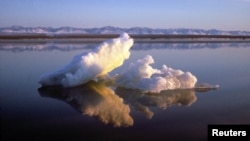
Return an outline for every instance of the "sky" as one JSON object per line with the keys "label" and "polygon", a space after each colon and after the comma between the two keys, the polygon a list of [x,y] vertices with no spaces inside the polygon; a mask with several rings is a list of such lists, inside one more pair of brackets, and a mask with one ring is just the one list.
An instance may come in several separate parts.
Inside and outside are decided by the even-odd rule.
{"label": "sky", "polygon": [[161,28],[186,28],[207,29],[230,30],[239,30],[250,31],[250,0],[0,0],[0,27],[7,27],[15,25],[29,27],[56,27],[67,26],[83,28],[88,28],[108,26],[112,26],[125,28],[138,27]]}

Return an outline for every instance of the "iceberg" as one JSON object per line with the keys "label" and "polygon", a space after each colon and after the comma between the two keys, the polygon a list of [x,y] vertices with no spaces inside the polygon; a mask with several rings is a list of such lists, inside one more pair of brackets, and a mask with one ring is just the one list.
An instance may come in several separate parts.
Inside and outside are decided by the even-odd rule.
{"label": "iceberg", "polygon": [[81,85],[89,81],[97,78],[107,74],[114,69],[122,65],[125,60],[129,58],[130,54],[130,48],[132,47],[134,40],[126,33],[121,33],[120,37],[108,40],[102,43],[96,48],[88,52],[80,54],[75,56],[69,64],[53,72],[44,74],[40,77],[39,83],[43,86],[52,86],[59,85],[65,87],[72,87]]}
{"label": "iceberg", "polygon": [[178,70],[170,68],[165,65],[163,65],[161,69],[156,69],[151,66],[152,63],[154,63],[153,57],[149,55],[148,55],[141,59],[140,59],[133,63],[131,63],[127,70],[120,74],[116,80],[116,82],[119,87],[123,87],[127,88],[136,89],[142,90],[146,92],[158,93],[163,90],[184,89],[194,88],[196,84],[197,80],[197,78],[190,72],[183,72],[182,70]]}
{"label": "iceberg", "polygon": [[113,87],[121,87],[129,89],[139,90],[145,93],[159,93],[164,90],[185,89],[194,89],[202,91],[206,91],[210,89],[217,89],[219,85],[214,86],[207,84],[196,84],[198,80],[195,75],[190,72],[185,72],[181,70],[171,68],[166,65],[162,65],[162,69],[153,68],[151,64],[155,61],[151,55],[147,55],[143,58],[139,59],[135,62],[131,63],[124,71],[113,76],[108,75],[111,71],[118,67],[122,65],[124,61],[130,57],[130,48],[134,45],[134,40],[126,33],[121,33],[120,37],[112,39],[105,41],[95,48],[89,51],[75,56],[70,63],[63,67],[55,71],[48,73],[42,75],[39,82],[42,86],[54,86],[71,87],[75,87],[86,83],[92,80],[105,82]]}

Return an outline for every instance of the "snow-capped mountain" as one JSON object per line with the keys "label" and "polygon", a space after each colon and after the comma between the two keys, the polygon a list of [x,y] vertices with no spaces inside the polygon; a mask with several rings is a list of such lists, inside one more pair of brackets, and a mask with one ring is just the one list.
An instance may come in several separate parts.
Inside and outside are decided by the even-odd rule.
{"label": "snow-capped mountain", "polygon": [[122,32],[126,32],[129,34],[162,34],[183,35],[250,35],[250,31],[225,31],[213,29],[210,30],[198,29],[179,28],[175,29],[166,29],[152,28],[142,27],[122,28],[118,27],[108,26],[97,28],[84,28],[64,27],[55,28],[49,27],[30,27],[16,26],[12,26],[10,27],[1,27],[0,30],[0,34],[9,34],[28,33],[32,33],[53,34],[119,34]]}

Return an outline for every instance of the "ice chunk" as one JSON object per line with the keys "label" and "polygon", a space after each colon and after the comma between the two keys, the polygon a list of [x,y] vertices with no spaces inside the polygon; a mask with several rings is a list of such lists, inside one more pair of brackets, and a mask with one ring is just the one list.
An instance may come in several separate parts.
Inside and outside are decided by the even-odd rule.
{"label": "ice chunk", "polygon": [[168,67],[164,64],[161,69],[156,69],[151,66],[152,63],[154,63],[152,56],[148,55],[142,59],[137,60],[135,63],[131,63],[128,69],[121,73],[116,80],[117,85],[121,87],[136,89],[142,90],[148,92],[153,92],[158,93],[163,90],[177,89],[181,89],[194,88],[197,81],[197,79],[192,73],[188,72],[184,72],[180,70],[176,70]]}
{"label": "ice chunk", "polygon": [[129,37],[128,33],[123,33],[117,38],[105,41],[96,48],[88,52],[75,56],[71,62],[67,65],[53,72],[42,75],[39,82],[42,86],[46,86],[61,85],[65,87],[72,87],[80,85],[85,83],[102,75],[104,75],[123,64],[124,60],[128,59],[130,55],[130,49],[133,44],[133,39]]}

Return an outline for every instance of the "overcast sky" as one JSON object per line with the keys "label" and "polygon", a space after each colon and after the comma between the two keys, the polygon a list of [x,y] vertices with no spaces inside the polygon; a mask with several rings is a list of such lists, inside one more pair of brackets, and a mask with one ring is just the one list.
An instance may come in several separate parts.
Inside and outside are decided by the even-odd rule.
{"label": "overcast sky", "polygon": [[13,26],[11,25],[30,26],[35,27],[39,26],[54,27],[68,26],[86,28],[92,27],[113,26],[129,28],[130,27],[140,27],[163,28],[190,28],[209,29],[232,30],[245,30],[250,31],[250,0],[0,0],[0,27]]}

